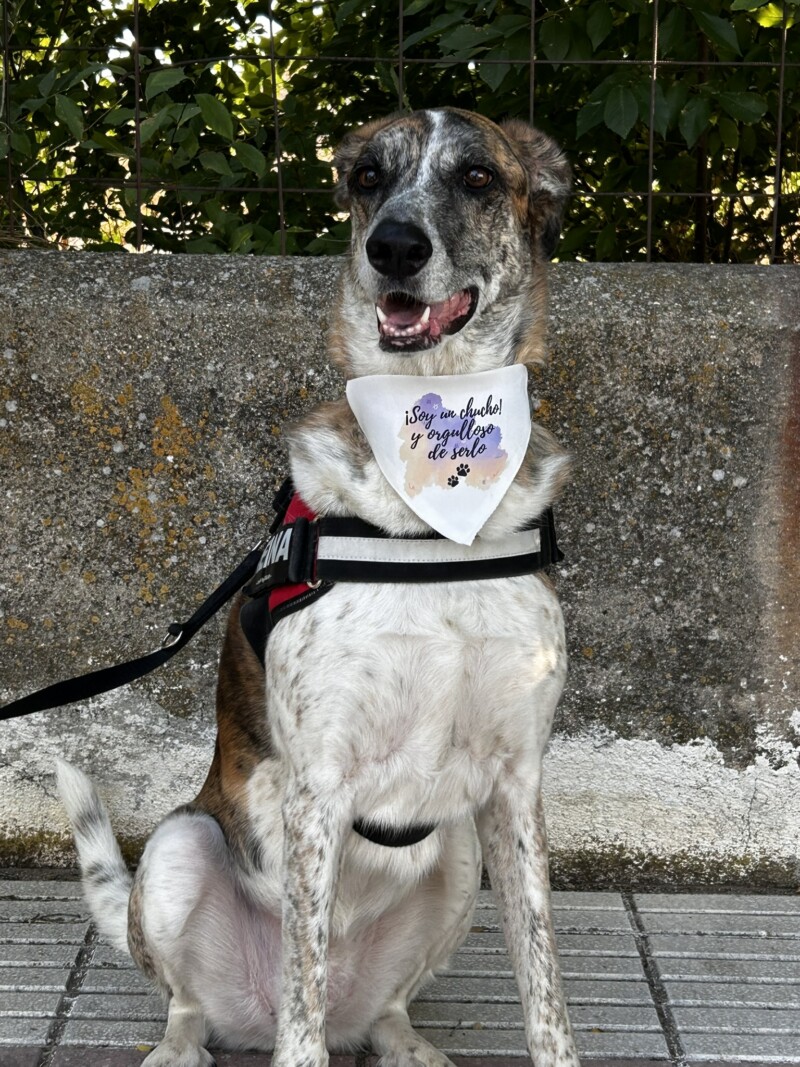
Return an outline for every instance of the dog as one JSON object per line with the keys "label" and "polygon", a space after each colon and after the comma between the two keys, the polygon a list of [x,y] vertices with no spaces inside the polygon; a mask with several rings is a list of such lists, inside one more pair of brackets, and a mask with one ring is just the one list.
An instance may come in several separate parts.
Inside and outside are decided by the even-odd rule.
{"label": "dog", "polygon": [[[341,583],[273,628],[263,664],[241,631],[241,596],[231,610],[219,668],[216,748],[207,779],[194,803],[179,807],[156,828],[131,879],[97,793],[85,774],[62,762],[58,785],[74,829],[87,899],[99,927],[170,998],[165,1039],[145,1058],[146,1067],[206,1067],[214,1062],[205,1045],[274,1050],[273,1067],[323,1067],[331,1050],[371,1046],[385,1067],[445,1067],[451,1062],[411,1028],[408,1004],[468,933],[484,861],[489,873],[519,987],[530,1059],[539,1067],[579,1064],[561,985],[551,917],[546,833],[541,800],[542,760],[566,671],[563,619],[551,582],[540,573],[489,580],[427,584]],[[335,154],[337,203],[352,214],[352,245],[331,327],[330,356],[348,379],[371,375],[460,375],[544,360],[546,265],[559,235],[571,171],[553,140],[519,120],[496,124],[473,113],[447,108],[390,116],[349,133]],[[286,433],[296,491],[317,515],[355,516],[396,537],[430,535],[430,528],[388,485],[345,399],[321,405]],[[567,479],[568,457],[548,433],[534,424],[525,459],[480,537],[489,542],[543,514]],[[423,838],[394,848],[355,833],[354,819],[389,828],[426,826]]]}

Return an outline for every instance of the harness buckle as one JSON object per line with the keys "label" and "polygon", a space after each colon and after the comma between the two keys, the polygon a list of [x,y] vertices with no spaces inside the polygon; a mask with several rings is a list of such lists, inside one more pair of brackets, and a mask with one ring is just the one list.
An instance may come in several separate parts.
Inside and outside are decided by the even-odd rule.
{"label": "harness buckle", "polygon": [[277,586],[307,584],[313,588],[318,536],[317,520],[310,521],[302,516],[290,523],[281,526],[266,541],[262,558],[254,577],[244,590],[245,594],[252,598],[262,596]]}

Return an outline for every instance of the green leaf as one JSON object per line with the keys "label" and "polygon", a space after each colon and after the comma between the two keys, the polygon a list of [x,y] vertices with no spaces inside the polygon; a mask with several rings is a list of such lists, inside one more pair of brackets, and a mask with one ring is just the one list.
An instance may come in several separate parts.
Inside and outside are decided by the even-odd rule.
{"label": "green leaf", "polygon": [[228,214],[217,199],[206,200],[203,206],[203,210],[216,228],[224,230],[229,222],[236,219],[238,216]]}
{"label": "green leaf", "polygon": [[436,17],[426,28],[409,35],[403,42],[404,50],[408,50],[414,45],[435,36],[442,30],[462,21],[464,16],[463,10],[459,9],[458,10],[445,13]]}
{"label": "green leaf", "polygon": [[635,84],[632,88],[638,103],[639,113],[643,120],[649,123],[651,100],[651,91],[654,97],[653,104],[654,129],[660,136],[665,137],[669,127],[669,110],[661,83],[656,81],[654,87],[649,80],[643,80]]}
{"label": "green leaf", "polygon": [[638,105],[634,94],[627,86],[616,85],[612,88],[605,101],[603,117],[606,126],[621,137],[626,138],[638,117]]}
{"label": "green leaf", "polygon": [[721,116],[718,122],[718,126],[722,142],[727,148],[735,149],[739,143],[739,132],[737,124],[726,116]]}
{"label": "green leaf", "polygon": [[159,70],[149,75],[146,81],[145,92],[145,98],[148,103],[155,96],[166,91],[188,78],[182,69],[173,67]]}
{"label": "green leaf", "polygon": [[488,64],[479,62],[479,71],[481,79],[494,91],[499,90],[500,86],[511,69],[510,64],[504,63],[500,63]]}
{"label": "green leaf", "polygon": [[[335,18],[337,26],[341,28],[346,22],[357,10],[363,6],[363,0],[345,0],[344,3],[337,4]],[[405,13],[408,14],[408,8]]]}
{"label": "green leaf", "polygon": [[609,34],[613,27],[613,17],[608,3],[604,2],[595,3],[590,9],[586,23],[586,30],[594,50],[596,50]]}
{"label": "green leaf", "polygon": [[236,142],[234,146],[236,157],[246,169],[250,171],[261,178],[265,173],[267,168],[266,161],[262,153],[252,145],[244,142]]}
{"label": "green leaf", "polygon": [[770,0],[733,0],[731,7],[731,11],[751,11],[765,5]]}
{"label": "green leaf", "polygon": [[51,68],[43,77],[39,79],[38,85],[39,91],[44,97],[48,97],[51,93],[57,77],[57,71],[55,68]]}
{"label": "green leaf", "polygon": [[692,8],[692,14],[704,33],[716,46],[724,51],[731,51],[737,55],[741,54],[735,30],[733,26],[728,20],[709,13],[699,8]]}
{"label": "green leaf", "polygon": [[167,106],[173,120],[178,128],[182,127],[194,117],[200,114],[200,109],[196,104],[184,103],[173,103]]}
{"label": "green leaf", "polygon": [[128,158],[132,157],[132,153],[118,141],[98,130],[94,130],[91,139],[84,144],[94,145],[104,150],[109,154],[115,157],[124,157]]}
{"label": "green leaf", "polygon": [[[768,3],[767,5],[759,9],[755,20],[762,26],[768,28],[782,27],[784,19],[784,12],[782,6],[776,3]],[[794,17],[788,17],[786,21],[787,27],[791,27],[794,23]]]}
{"label": "green leaf", "polygon": [[617,227],[615,223],[610,223],[602,229],[598,235],[595,246],[595,254],[597,260],[611,260],[617,258]]}
{"label": "green leaf", "polygon": [[[432,4],[435,0],[411,0],[413,1],[404,7],[404,16],[412,16],[420,13]],[[359,7],[364,0],[357,0],[355,7]]]}
{"label": "green leaf", "polygon": [[16,153],[25,156],[30,155],[33,147],[30,140],[24,132],[12,130],[10,133],[10,142],[12,150]]}
{"label": "green leaf", "polygon": [[202,237],[185,242],[183,246],[186,252],[193,253],[218,253],[222,251],[218,243],[212,237]]}
{"label": "green leaf", "polygon": [[472,52],[477,48],[487,45],[489,41],[502,35],[498,32],[492,31],[485,27],[477,27],[467,24],[458,27],[450,33],[442,36],[439,43],[442,53],[468,50]]}
{"label": "green leaf", "polygon": [[60,122],[64,124],[75,139],[83,140],[84,121],[82,112],[72,99],[61,94],[55,94],[55,113]]}
{"label": "green leaf", "polygon": [[209,94],[202,93],[196,94],[195,99],[205,123],[209,127],[227,140],[232,141],[234,137],[234,129],[232,117],[226,107],[215,97]]}
{"label": "green leaf", "polygon": [[711,103],[705,96],[696,96],[689,101],[681,114],[679,121],[679,129],[687,144],[687,148],[692,148],[708,126],[711,112]]}
{"label": "green leaf", "polygon": [[229,252],[233,253],[237,252],[252,236],[253,228],[253,224],[246,224],[235,229],[230,236]]}
{"label": "green leaf", "polygon": [[140,142],[143,146],[150,141],[159,130],[171,124],[171,117],[167,108],[164,108],[154,115],[150,116],[143,121],[140,126]]}
{"label": "green leaf", "polygon": [[723,91],[718,94],[719,103],[732,118],[751,124],[760,120],[766,112],[767,107],[765,99],[756,93],[748,92],[739,92]]}
{"label": "green leaf", "polygon": [[561,19],[547,18],[540,24],[539,39],[547,58],[553,61],[560,61],[567,55],[570,45],[570,33],[569,28]]}
{"label": "green leaf", "polygon": [[0,131],[0,160],[4,159],[8,156],[9,150],[9,140],[8,135],[4,132]]}
{"label": "green leaf", "polygon": [[114,127],[119,126],[131,121],[135,118],[135,110],[128,108],[114,108],[107,113],[102,120],[102,124]]}
{"label": "green leaf", "polygon": [[200,154],[198,158],[203,168],[226,177],[233,177],[233,173],[226,159],[221,152],[213,151],[207,151]]}
{"label": "green leaf", "polygon": [[686,21],[684,8],[674,5],[659,25],[659,31],[658,48],[660,57],[666,58],[674,55],[674,49],[685,39],[686,29]]}
{"label": "green leaf", "polygon": [[665,94],[665,99],[667,111],[667,123],[668,129],[674,126],[678,121],[680,115],[689,97],[689,88],[682,79],[669,87]]}
{"label": "green leaf", "polygon": [[578,138],[596,126],[603,122],[604,102],[599,100],[589,102],[582,107],[578,113],[576,123]]}

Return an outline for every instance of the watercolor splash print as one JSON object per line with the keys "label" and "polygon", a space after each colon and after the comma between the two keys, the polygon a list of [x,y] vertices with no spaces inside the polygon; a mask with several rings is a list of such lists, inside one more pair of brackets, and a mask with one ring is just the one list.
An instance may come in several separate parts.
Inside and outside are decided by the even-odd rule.
{"label": "watercolor splash print", "polygon": [[438,486],[455,490],[462,483],[485,491],[500,477],[508,462],[507,452],[501,448],[502,432],[494,420],[502,414],[502,399],[494,400],[491,394],[478,401],[472,396],[464,406],[454,410],[447,407],[438,393],[428,392],[405,411],[404,424],[399,435],[401,441],[400,456],[405,465],[405,490],[412,498],[428,486]]}

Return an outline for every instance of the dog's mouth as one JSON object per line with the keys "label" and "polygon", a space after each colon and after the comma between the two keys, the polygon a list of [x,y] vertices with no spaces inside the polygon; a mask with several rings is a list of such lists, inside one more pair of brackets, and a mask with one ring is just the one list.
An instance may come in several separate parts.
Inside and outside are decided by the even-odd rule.
{"label": "dog's mouth", "polygon": [[439,343],[442,337],[459,332],[473,316],[478,302],[478,290],[474,286],[460,291],[440,302],[424,303],[403,292],[393,292],[380,297],[375,305],[380,337],[380,347],[385,350],[419,351],[433,347]]}

